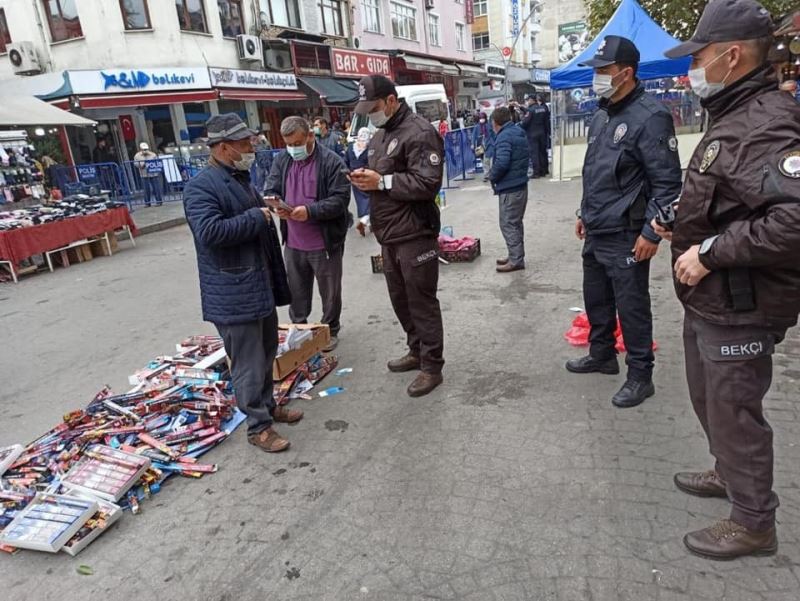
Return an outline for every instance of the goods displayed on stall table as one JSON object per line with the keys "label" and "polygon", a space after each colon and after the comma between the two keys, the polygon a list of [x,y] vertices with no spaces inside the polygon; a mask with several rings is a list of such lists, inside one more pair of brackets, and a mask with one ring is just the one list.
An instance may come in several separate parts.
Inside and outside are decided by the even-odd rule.
{"label": "goods displayed on stall table", "polygon": [[29,143],[26,130],[0,132],[0,206],[5,204],[18,202],[30,198],[38,200],[47,197],[44,185],[44,175],[42,167],[33,157],[34,147]]}
{"label": "goods displayed on stall table", "polygon": [[[246,417],[237,407],[221,338],[211,336],[192,336],[178,344],[175,355],[158,357],[128,379],[133,388],[127,393],[115,395],[107,386],[84,408],[65,414],[62,422],[27,446],[16,444],[0,448],[0,550],[12,553],[20,549],[77,554],[121,518],[124,511],[139,514],[142,503],[157,493],[171,475],[198,479],[219,469],[216,464],[202,463],[197,458],[229,437]],[[279,358],[294,355],[297,366],[275,383],[276,398],[281,405],[294,398],[312,399],[308,392],[337,366],[337,358],[320,354],[318,346],[330,342],[328,326],[312,324],[305,326],[281,326]]]}
{"label": "goods displayed on stall table", "polygon": [[[2,210],[5,206],[0,205],[0,282],[8,279],[7,272],[16,283],[19,275],[34,272],[45,266],[52,272],[55,258],[63,267],[90,260],[94,257],[112,255],[117,245],[116,230],[125,232],[134,246],[137,230],[126,204],[110,200],[107,196],[94,196],[78,194],[62,199],[14,210]],[[41,254],[41,262],[33,259]]]}

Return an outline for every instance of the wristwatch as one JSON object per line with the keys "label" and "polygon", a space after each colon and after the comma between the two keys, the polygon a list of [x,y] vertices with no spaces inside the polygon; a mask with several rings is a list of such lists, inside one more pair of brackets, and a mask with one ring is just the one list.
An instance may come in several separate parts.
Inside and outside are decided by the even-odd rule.
{"label": "wristwatch", "polygon": [[388,174],[386,175],[381,175],[380,179],[378,183],[378,190],[382,191],[387,190],[392,190],[392,182],[393,174]]}
{"label": "wristwatch", "polygon": [[707,254],[710,250],[713,244],[718,237],[718,235],[715,235],[704,240],[700,245],[699,254],[703,255]]}

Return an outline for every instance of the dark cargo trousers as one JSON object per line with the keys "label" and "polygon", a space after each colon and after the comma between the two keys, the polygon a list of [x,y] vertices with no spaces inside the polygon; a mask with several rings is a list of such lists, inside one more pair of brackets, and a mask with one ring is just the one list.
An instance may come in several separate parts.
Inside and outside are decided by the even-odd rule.
{"label": "dark cargo trousers", "polygon": [[615,334],[618,312],[627,354],[628,378],[644,382],[651,381],[654,363],[651,304],[649,289],[650,261],[635,262],[632,251],[639,233],[632,230],[608,235],[591,235],[586,238],[583,253],[584,280],[583,284],[584,300],[590,325],[590,354],[594,359],[605,360],[613,358],[617,354]]}
{"label": "dark cargo trousers", "polygon": [[762,531],[771,528],[775,522],[775,511],[779,503],[777,495],[773,491],[773,431],[764,418],[763,399],[770,387],[772,379],[772,355],[775,345],[783,339],[786,329],[746,326],[722,326],[706,321],[687,309],[684,322],[684,340],[687,381],[692,405],[708,439],[710,452],[716,459],[716,470],[727,485],[727,492],[732,504],[731,519],[751,530]]}
{"label": "dark cargo trousers", "polygon": [[278,320],[277,311],[273,311],[269,316],[252,322],[230,325],[215,324],[220,336],[223,340],[226,352],[231,362],[231,377],[238,408],[247,415],[247,436],[257,434],[272,426],[272,415],[276,407],[273,395],[273,367],[278,345]]}
{"label": "dark cargo trousers", "polygon": [[421,358],[421,371],[433,374],[441,373],[444,364],[443,353],[443,328],[440,306],[437,296],[439,270],[438,253],[438,240],[433,237],[424,237],[396,244],[382,245],[383,268],[393,309],[407,335],[407,342],[410,354]]}

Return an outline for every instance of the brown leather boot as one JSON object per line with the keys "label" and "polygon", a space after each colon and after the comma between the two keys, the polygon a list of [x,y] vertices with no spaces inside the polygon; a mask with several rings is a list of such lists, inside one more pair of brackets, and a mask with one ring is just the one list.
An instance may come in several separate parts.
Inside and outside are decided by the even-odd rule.
{"label": "brown leather boot", "polygon": [[443,382],[443,378],[441,374],[434,374],[423,372],[421,372],[412,383],[409,387],[407,391],[410,397],[419,397],[427,395]]}
{"label": "brown leather boot", "polygon": [[407,354],[407,355],[399,359],[388,361],[387,367],[391,372],[398,373],[419,370],[421,365],[420,358],[411,354]]}
{"label": "brown leather boot", "polygon": [[269,428],[255,435],[248,436],[248,442],[258,447],[266,452],[275,453],[287,450],[290,446],[290,442],[277,433],[273,428]]}
{"label": "brown leather boot", "polygon": [[505,265],[509,262],[509,258],[508,257],[504,257],[496,260],[496,264],[497,266],[501,266]]}
{"label": "brown leather boot", "polygon": [[709,470],[704,472],[684,472],[676,473],[673,479],[677,488],[688,494],[700,497],[714,497],[727,498],[726,484],[715,470]]}
{"label": "brown leather boot", "polygon": [[292,410],[282,406],[277,406],[272,415],[273,421],[280,423],[295,423],[302,419],[304,415],[303,411],[294,409]]}
{"label": "brown leather boot", "polygon": [[729,519],[724,519],[705,529],[689,533],[684,537],[683,541],[689,551],[696,555],[713,560],[729,560],[744,556],[762,556],[775,554],[778,548],[778,544],[775,527],[763,532],[752,531]]}
{"label": "brown leather boot", "polygon": [[522,270],[526,269],[524,264],[515,265],[509,262],[497,267],[496,270],[499,273],[510,273],[516,271]]}

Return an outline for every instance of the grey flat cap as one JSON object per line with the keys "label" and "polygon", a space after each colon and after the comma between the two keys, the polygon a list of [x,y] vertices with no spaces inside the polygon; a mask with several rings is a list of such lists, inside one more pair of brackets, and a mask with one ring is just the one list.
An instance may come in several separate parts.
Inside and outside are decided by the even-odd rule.
{"label": "grey flat cap", "polygon": [[206,123],[207,133],[206,142],[209,146],[226,141],[236,141],[249,138],[258,135],[258,132],[250,129],[237,113],[227,113],[213,116]]}

